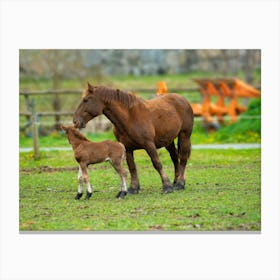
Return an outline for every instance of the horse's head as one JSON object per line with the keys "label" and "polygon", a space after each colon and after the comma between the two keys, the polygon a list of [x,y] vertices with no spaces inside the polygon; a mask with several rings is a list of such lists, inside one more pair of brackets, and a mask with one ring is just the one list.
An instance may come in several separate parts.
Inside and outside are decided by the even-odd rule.
{"label": "horse's head", "polygon": [[97,116],[102,114],[104,108],[104,104],[103,103],[100,99],[98,93],[96,92],[98,88],[93,86],[88,82],[87,88],[85,89],[82,100],[78,106],[74,114],[73,118],[73,122],[76,128],[84,128],[86,125],[86,123]]}

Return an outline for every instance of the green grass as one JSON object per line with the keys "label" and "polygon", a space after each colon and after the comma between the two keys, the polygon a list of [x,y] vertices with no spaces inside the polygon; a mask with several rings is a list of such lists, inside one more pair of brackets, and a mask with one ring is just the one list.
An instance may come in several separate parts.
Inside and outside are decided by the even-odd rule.
{"label": "green grass", "polygon": [[[61,88],[70,89],[76,88],[77,89],[85,86],[87,81],[89,81],[94,84],[106,84],[110,86],[124,88],[122,89],[135,88],[147,88],[156,89],[158,81],[165,81],[170,88],[174,88],[178,87],[181,88],[197,86],[197,84],[191,79],[204,77],[211,78],[220,77],[223,75],[219,73],[203,71],[194,71],[189,73],[177,74],[149,75],[143,75],[139,76],[129,75],[101,76],[96,77],[92,76],[85,77],[82,79],[63,79],[61,82]],[[52,82],[50,79],[38,77],[34,78],[20,77],[20,89],[40,90],[49,89],[52,87]],[[261,74],[259,69],[254,72],[254,84],[260,84]],[[245,74],[242,72],[235,74],[228,74],[232,77],[236,77],[241,79],[245,79]]]}
{"label": "green grass", "polygon": [[[70,168],[77,166],[71,151],[41,153],[41,160],[34,160],[31,153],[20,153],[20,206],[19,225],[21,231],[139,231],[240,231],[257,231],[261,229],[260,165],[261,157],[260,150],[236,150],[193,150],[187,169],[187,190],[161,195],[161,184],[159,176],[153,168],[150,160],[144,151],[137,151],[135,156],[141,185],[141,192],[137,195],[128,196],[123,200],[115,199],[119,185],[119,178],[110,165],[105,163],[90,167],[90,180],[96,191],[88,202],[83,199],[79,201],[73,200],[77,190],[77,171]],[[173,167],[166,151],[162,149],[158,151],[166,172],[173,180]]]}
{"label": "green grass", "polygon": [[[123,230],[150,231],[155,230],[170,231],[207,231],[242,230],[257,231],[261,229],[260,165],[261,159],[260,150],[243,150],[239,151],[229,150],[193,150],[187,169],[187,190],[161,196],[161,184],[159,176],[152,166],[151,162],[144,151],[137,151],[135,156],[142,190],[139,195],[127,197],[123,200],[116,200],[114,196],[118,193],[119,179],[109,164],[101,164],[90,167],[90,180],[96,191],[90,201],[74,201],[77,188],[77,171],[72,168],[77,167],[72,151],[40,152],[40,160],[34,160],[32,152],[20,154],[20,209],[19,224],[21,232],[35,230],[44,231],[63,230],[72,231],[110,231]],[[191,78],[221,76],[216,73],[197,72],[180,75],[143,76],[139,77],[129,76],[99,77],[99,81],[92,77],[82,80],[63,80],[60,88],[67,89],[83,88],[87,80],[97,84],[103,84],[124,89],[151,88],[151,94],[155,94],[158,81],[164,80],[169,88],[185,88],[197,86]],[[261,143],[261,124],[260,120],[241,120],[237,123],[222,127],[217,133],[207,134],[199,121],[195,122],[192,144],[217,143]],[[49,135],[40,137],[40,147],[70,147],[63,132],[53,132]],[[51,80],[40,79],[20,79],[20,90],[43,90],[51,88]],[[79,95],[61,95],[62,110],[74,111],[80,99]],[[52,111],[53,96],[31,97],[36,101],[36,111]],[[173,180],[173,169],[170,158],[165,150],[161,149],[159,153],[166,172]],[[93,141],[101,141],[107,139],[114,139],[113,132],[109,131],[104,133],[90,133],[86,136]],[[246,115],[260,115],[260,101],[253,101]],[[20,134],[19,143],[21,147],[32,147],[32,138]],[[200,102],[200,93],[180,92],[192,102]],[[20,112],[25,110],[24,98],[20,95]],[[255,73],[255,82],[260,84],[260,71]],[[53,123],[53,117],[47,117],[40,121]],[[21,126],[25,125],[26,119],[21,116],[20,121]],[[243,73],[238,73],[237,77],[244,79]],[[142,95],[150,99],[151,95]],[[62,121],[70,120],[62,117]]]}
{"label": "green grass", "polygon": [[[191,137],[193,145],[202,144],[209,144],[218,143],[222,144],[227,143],[261,143],[261,138],[260,133],[255,132],[250,130],[243,133],[230,134],[226,134],[218,132],[208,134],[201,128],[197,128],[197,131],[194,132]],[[68,141],[63,133],[54,133],[48,136],[43,136],[39,137],[39,147],[70,147]],[[112,130],[108,132],[100,133],[84,133],[91,141],[99,142],[97,141],[103,141],[108,139],[115,140]],[[20,148],[26,148],[33,147],[33,142],[31,137],[21,135],[19,140]]]}

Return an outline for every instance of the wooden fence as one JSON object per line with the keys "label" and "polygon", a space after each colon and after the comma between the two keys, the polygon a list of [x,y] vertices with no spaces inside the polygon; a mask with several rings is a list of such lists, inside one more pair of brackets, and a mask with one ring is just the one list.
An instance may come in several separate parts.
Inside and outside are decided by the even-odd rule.
{"label": "wooden fence", "polygon": [[[83,89],[79,89],[67,90],[62,89],[60,90],[45,90],[27,91],[23,90],[18,93],[23,96],[24,96],[25,104],[25,112],[20,112],[20,116],[31,117],[32,114],[30,110],[30,97],[35,96],[41,96],[59,94],[76,94],[81,96],[83,91]],[[73,114],[73,112],[71,111],[62,111],[58,112],[37,112],[37,115],[42,116],[69,116]],[[139,88],[132,90],[127,90],[129,91],[144,94],[156,95],[156,89]],[[182,92],[182,91],[191,93],[192,92],[199,92],[199,87],[194,87],[196,88],[171,88],[170,87],[169,92]]]}
{"label": "wooden fence", "polygon": [[[24,103],[25,101],[24,111],[20,111],[20,116],[26,117],[27,122],[27,126],[32,128],[32,136],[33,140],[34,154],[35,158],[39,158],[39,139],[38,141],[39,134],[38,130],[39,126],[42,122],[38,120],[42,117],[71,116],[73,115],[73,111],[69,111],[49,112],[46,111],[42,112],[36,112],[36,105],[32,97],[37,96],[72,94],[82,95],[83,89],[79,89],[67,90],[61,89],[63,90],[44,90],[28,91],[22,90],[18,93],[22,96],[24,96]],[[149,97],[156,96],[156,89],[154,88],[146,89],[148,88],[137,88],[139,89],[127,90],[132,92],[139,93],[142,95],[149,94]],[[201,88],[197,87],[191,88],[170,88],[168,92],[176,92],[181,93],[179,92],[195,93],[199,94]],[[106,119],[99,118],[98,120],[102,122]],[[203,118],[197,118],[198,120]]]}
{"label": "wooden fence", "polygon": [[[58,90],[39,90],[31,91],[21,90],[19,94],[24,97],[24,111],[20,111],[20,116],[26,117],[26,123],[25,127],[31,127],[32,132],[34,155],[35,158],[39,158],[40,155],[39,150],[39,125],[44,122],[40,121],[41,117],[73,116],[73,111],[58,111],[56,112],[52,111],[48,111],[40,112],[36,110],[36,105],[32,97],[37,96],[56,95],[73,94],[82,95],[83,89],[74,89],[70,90],[60,89]],[[141,95],[147,95],[156,96],[156,89],[150,88],[137,88],[139,89],[127,90],[136,93],[141,93]],[[169,92],[199,92],[199,87],[193,88],[170,88]],[[104,127],[105,118],[97,118],[97,122],[96,127]],[[56,124],[55,121],[52,123]]]}

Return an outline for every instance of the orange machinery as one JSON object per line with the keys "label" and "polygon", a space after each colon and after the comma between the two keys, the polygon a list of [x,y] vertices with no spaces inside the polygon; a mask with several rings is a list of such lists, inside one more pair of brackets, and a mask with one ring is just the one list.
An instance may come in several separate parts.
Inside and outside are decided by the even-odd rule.
{"label": "orange machinery", "polygon": [[164,81],[160,81],[159,80],[158,85],[157,95],[164,95],[168,93],[168,91],[166,83]]}
{"label": "orange machinery", "polygon": [[[191,103],[195,116],[202,116],[206,124],[214,124],[213,117],[216,117],[220,125],[224,123],[223,116],[228,115],[233,123],[234,122],[237,121],[237,116],[245,111],[246,111],[246,107],[239,104],[237,99],[241,97],[245,98],[260,97],[260,91],[249,85],[239,79],[235,78],[218,78],[214,79],[193,79],[199,85],[202,98],[202,103]],[[158,83],[158,88],[157,95],[167,94],[168,90],[165,82],[162,81]],[[216,97],[216,101],[214,104],[211,100],[212,95]],[[226,105],[225,98],[229,100]]]}
{"label": "orange machinery", "polygon": [[[235,78],[218,78],[216,79],[195,79],[194,81],[198,83],[200,87],[200,91],[203,97],[203,104],[201,114],[207,122],[208,119],[211,123],[211,116],[216,116],[219,123],[222,124],[224,115],[229,115],[232,122],[237,122],[237,116],[246,111],[246,107],[238,103],[238,98],[255,98],[260,97],[260,91],[249,85],[239,79]],[[218,96],[216,103],[211,103],[210,96]],[[227,105],[226,105],[224,100],[226,97],[229,101]]]}

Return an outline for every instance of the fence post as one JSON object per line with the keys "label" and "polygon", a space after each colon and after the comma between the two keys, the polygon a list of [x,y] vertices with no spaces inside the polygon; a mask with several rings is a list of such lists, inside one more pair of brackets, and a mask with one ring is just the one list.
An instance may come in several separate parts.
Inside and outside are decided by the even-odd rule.
{"label": "fence post", "polygon": [[38,128],[37,115],[36,113],[34,100],[33,99],[30,105],[31,105],[32,114],[31,116],[32,126],[33,142],[34,158],[37,159],[40,157],[39,148],[39,137]]}
{"label": "fence post", "polygon": [[[30,108],[31,104],[30,102],[29,95],[24,95],[25,103],[25,113],[29,113],[30,112]],[[27,122],[30,122],[30,116],[26,115]]]}

